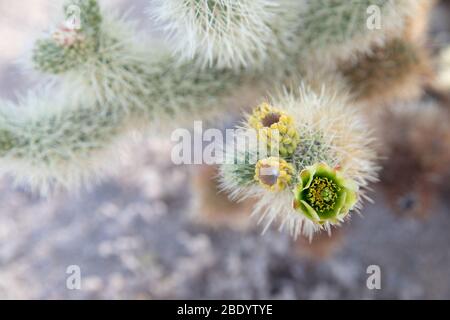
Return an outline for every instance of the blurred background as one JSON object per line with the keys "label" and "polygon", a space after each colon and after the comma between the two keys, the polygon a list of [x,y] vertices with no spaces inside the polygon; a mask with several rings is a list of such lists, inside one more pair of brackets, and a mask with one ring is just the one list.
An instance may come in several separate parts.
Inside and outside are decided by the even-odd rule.
{"label": "blurred background", "polygon": [[[439,184],[410,185],[397,196],[394,182],[403,177],[394,175],[403,168],[403,163],[394,159],[381,174],[389,183],[379,182],[371,195],[375,204],[367,204],[362,216],[356,215],[342,228],[333,232],[333,236],[320,235],[311,244],[301,239],[295,241],[274,227],[261,237],[262,228],[248,218],[250,203],[235,205],[227,202],[224,196],[216,196],[213,182],[214,168],[193,166],[174,166],[170,159],[171,146],[169,138],[150,138],[132,149],[116,176],[77,195],[64,194],[42,199],[12,187],[11,178],[0,178],[0,298],[9,299],[316,299],[450,299],[450,178]],[[0,0],[0,97],[13,101],[33,85],[37,77],[23,71],[17,62],[31,45],[37,31],[46,29],[52,10],[58,9],[51,0],[28,0],[16,1]],[[442,1],[433,13],[429,48],[434,51],[449,44],[450,36],[450,6]],[[101,2],[124,11],[131,10],[131,15],[139,19],[142,30],[155,29],[143,14],[147,0],[110,0]],[[66,270],[72,264],[81,268],[82,290],[69,290],[66,286]],[[381,290],[369,290],[366,285],[368,265],[378,265],[381,269]],[[450,132],[448,121],[444,126]]]}

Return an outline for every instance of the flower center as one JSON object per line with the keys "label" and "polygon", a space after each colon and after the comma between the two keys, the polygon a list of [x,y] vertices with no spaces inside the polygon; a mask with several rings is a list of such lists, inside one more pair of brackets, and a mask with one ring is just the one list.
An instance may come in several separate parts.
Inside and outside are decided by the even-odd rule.
{"label": "flower center", "polygon": [[313,181],[307,191],[306,200],[311,207],[319,213],[323,213],[333,209],[335,205],[338,196],[338,192],[340,189],[333,181],[326,177],[315,177]]}
{"label": "flower center", "polygon": [[262,123],[264,127],[270,127],[271,125],[279,122],[281,115],[277,113],[273,113],[273,112],[268,114],[262,119]]}

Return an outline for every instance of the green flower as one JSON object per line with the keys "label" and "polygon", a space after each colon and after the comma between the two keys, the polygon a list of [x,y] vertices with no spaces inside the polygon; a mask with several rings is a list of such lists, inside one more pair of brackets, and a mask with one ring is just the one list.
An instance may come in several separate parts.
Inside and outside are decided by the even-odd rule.
{"label": "green flower", "polygon": [[315,223],[322,224],[329,222],[333,224],[337,223],[345,217],[358,201],[357,195],[358,187],[352,180],[345,179],[337,170],[331,168],[325,164],[321,163],[306,167],[300,174],[299,180],[294,192],[294,200],[293,205],[296,210]]}

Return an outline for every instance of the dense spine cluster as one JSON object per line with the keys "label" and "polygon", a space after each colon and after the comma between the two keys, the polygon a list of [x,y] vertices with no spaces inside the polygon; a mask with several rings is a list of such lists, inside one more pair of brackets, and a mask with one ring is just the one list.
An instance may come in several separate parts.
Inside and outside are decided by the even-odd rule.
{"label": "dense spine cluster", "polygon": [[213,66],[219,68],[231,68],[235,69],[246,68],[263,68],[265,64],[272,63],[274,59],[279,62],[286,58],[289,51],[294,49],[292,41],[298,28],[298,14],[303,1],[293,0],[246,0],[242,1],[232,0],[152,0],[153,7],[150,15],[162,24],[174,49],[175,56],[179,57],[183,60],[196,60],[201,66]]}

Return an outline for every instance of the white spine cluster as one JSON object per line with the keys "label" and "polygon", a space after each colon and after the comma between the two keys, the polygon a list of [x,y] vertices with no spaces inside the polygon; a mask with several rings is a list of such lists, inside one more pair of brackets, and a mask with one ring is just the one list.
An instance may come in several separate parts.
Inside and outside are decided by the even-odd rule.
{"label": "white spine cluster", "polygon": [[162,23],[177,56],[184,60],[190,60],[195,59],[201,66],[212,66],[220,68],[261,68],[272,59],[284,57],[292,44],[298,24],[299,9],[303,0],[152,0],[151,14],[158,22]]}

